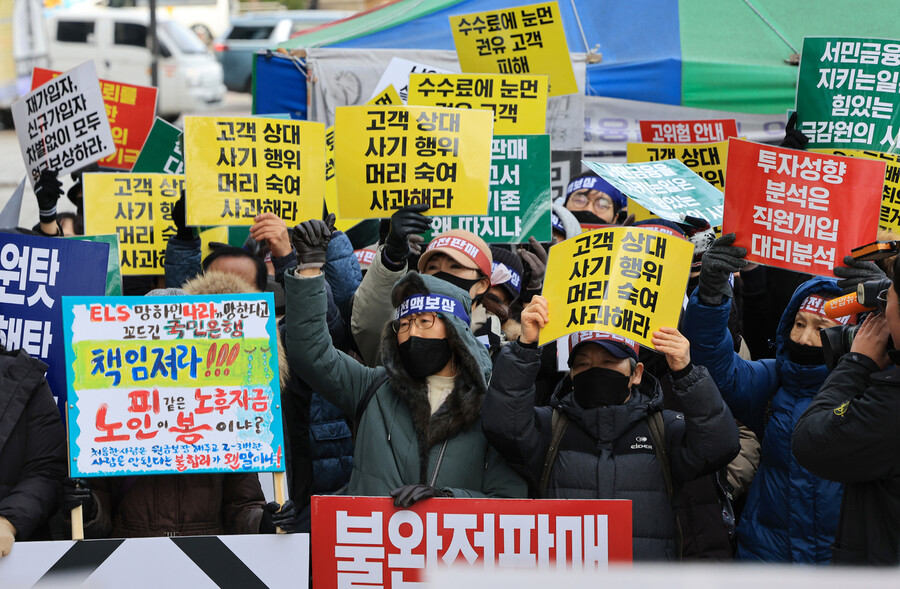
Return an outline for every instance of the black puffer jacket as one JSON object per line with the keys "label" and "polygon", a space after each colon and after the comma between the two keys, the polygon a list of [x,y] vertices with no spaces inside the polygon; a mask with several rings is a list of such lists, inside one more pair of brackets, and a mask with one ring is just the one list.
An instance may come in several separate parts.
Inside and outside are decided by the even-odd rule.
{"label": "black puffer jacket", "polygon": [[56,404],[44,376],[48,366],[21,350],[7,352],[0,346],[0,516],[5,517],[16,529],[16,541],[32,539],[49,539],[45,523],[57,508],[60,481],[66,474],[66,456],[65,433]]}
{"label": "black puffer jacket", "polygon": [[[739,451],[738,432],[733,419],[705,368],[695,366],[687,375],[675,381],[674,386],[686,409],[684,414],[663,410],[662,392],[655,378],[645,373],[641,386],[636,387],[627,403],[587,410],[580,407],[571,393],[571,380],[565,378],[550,404],[567,415],[569,422],[550,476],[547,496],[551,498],[592,499],[632,499],[633,527],[633,556],[635,560],[674,560],[676,556],[674,516],[646,418],[652,412],[663,411],[666,443],[673,480],[676,485],[717,470],[729,462]],[[551,407],[533,407],[534,381],[540,366],[540,351],[514,343],[505,347],[498,358],[489,390],[483,405],[483,425],[488,439],[535,488],[541,476],[543,463],[551,437]]]}

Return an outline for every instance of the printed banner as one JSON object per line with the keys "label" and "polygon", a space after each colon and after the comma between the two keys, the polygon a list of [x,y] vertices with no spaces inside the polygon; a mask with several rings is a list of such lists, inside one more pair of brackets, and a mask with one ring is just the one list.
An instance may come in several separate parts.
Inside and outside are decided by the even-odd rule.
{"label": "printed banner", "polygon": [[114,234],[108,235],[76,236],[66,238],[81,241],[88,241],[98,243],[105,243],[109,245],[109,251],[107,259],[107,271],[105,296],[120,296],[123,294],[122,287],[122,283],[119,259],[119,248],[118,237]]}
{"label": "printed banner", "polygon": [[430,241],[436,234],[452,229],[465,229],[478,235],[488,243],[520,243],[532,235],[540,242],[550,242],[551,236],[550,159],[549,135],[495,136],[492,141],[489,210],[486,216],[434,216],[430,231],[425,234],[426,241]]}
{"label": "printed banner", "polygon": [[832,276],[834,266],[839,265],[852,248],[875,241],[885,172],[885,162],[812,153],[763,145],[731,138],[729,147],[728,176],[741,179],[726,188],[723,233],[736,232],[737,244],[748,249],[747,260],[804,273]]}
{"label": "printed banner", "polygon": [[321,201],[324,194],[325,170],[324,125],[320,123],[241,117],[185,117],[186,214],[188,226],[231,225],[252,225],[254,217],[265,212],[273,212],[292,227],[308,218],[299,216],[299,203],[305,200]]}
{"label": "printed banner", "polygon": [[828,147],[866,149],[873,151],[893,151],[900,140],[900,105],[897,100],[900,71],[900,40],[890,40],[844,37],[804,37],[797,88],[796,108],[798,117],[797,127],[809,138],[808,148],[823,148]]}
{"label": "printed banner", "polygon": [[104,296],[107,273],[108,244],[92,243],[11,233],[4,235],[0,256],[0,343],[9,350],[23,349],[30,355],[45,362],[49,367],[46,376],[51,390],[63,414],[66,402],[66,381],[62,305],[62,295],[87,295],[98,297]]}
{"label": "printed banner", "polygon": [[879,219],[879,227],[900,234],[900,154],[890,154],[883,152],[878,152],[848,149],[814,149],[813,152],[884,161],[886,165],[885,175]]}
{"label": "printed banner", "polygon": [[44,169],[56,170],[60,177],[115,153],[116,149],[110,129],[95,67],[92,60],[77,67],[34,90],[14,103],[11,108],[19,143],[28,174],[33,185]]}
{"label": "printed banner", "polygon": [[590,571],[606,571],[611,563],[630,563],[632,559],[632,502],[625,500],[561,500],[436,498],[414,504],[411,509],[397,509],[391,498],[324,496],[313,496],[312,501],[312,532],[316,540],[312,546],[312,561],[317,564],[312,589],[336,589],[340,587],[364,586],[392,588],[423,586],[429,574],[448,567],[469,567],[487,571],[497,569],[572,569]]}
{"label": "printed banner", "polygon": [[571,62],[561,15],[556,1],[505,9],[450,17],[450,24],[461,69],[466,73],[535,74],[550,75],[549,96],[556,96],[577,93],[578,89]]}
{"label": "printed banner", "polygon": [[684,239],[650,229],[612,227],[588,232],[556,244],[550,250],[543,291],[550,310],[549,322],[541,331],[540,344],[580,331],[602,331],[620,335],[652,349],[651,334],[661,327],[678,327],[693,254],[693,244]]}
{"label": "printed banner", "polygon": [[705,143],[722,142],[731,137],[738,137],[736,119],[711,119],[709,120],[679,121],[640,121],[640,127],[641,141],[647,143]]}
{"label": "printed banner", "polygon": [[69,393],[68,418],[71,477],[112,475],[214,472],[279,472],[284,470],[278,355],[273,293],[255,293],[211,296],[111,297],[99,302],[93,297],[66,297],[63,302]]}
{"label": "printed banner", "polygon": [[407,205],[422,202],[431,204],[429,214],[483,215],[487,213],[492,127],[492,113],[488,111],[426,107],[377,107],[357,106],[336,108],[335,141],[335,165],[340,216],[346,218],[372,218],[389,217],[394,211]]}
{"label": "printed banner", "polygon": [[728,142],[722,141],[714,143],[683,144],[677,145],[672,144],[666,145],[658,143],[628,143],[627,148],[627,163],[653,162],[677,159],[710,184],[724,192]]}
{"label": "printed banner", "polygon": [[[102,167],[124,170],[131,170],[150,132],[156,114],[157,88],[133,85],[103,80],[99,80],[107,117],[110,125],[112,137],[116,147],[116,152],[98,162]],[[32,90],[59,76],[61,72],[35,67],[32,74]]]}
{"label": "printed banner", "polygon": [[151,173],[184,174],[184,161],[181,138],[182,130],[157,117],[132,170],[135,173]]}
{"label": "printed banner", "polygon": [[491,109],[494,114],[494,135],[533,134],[544,134],[546,130],[546,120],[549,80],[548,76],[527,75],[453,74],[412,74],[410,80],[409,105],[473,109]]}
{"label": "printed banner", "polygon": [[403,104],[406,104],[408,93],[409,75],[417,73],[452,73],[450,71],[440,68],[397,57],[392,57],[385,70],[378,82],[373,92],[369,102],[382,94],[388,86],[393,86],[401,100]]}
{"label": "printed banner", "polygon": [[714,227],[722,223],[724,201],[722,193],[678,160],[671,159],[659,162],[626,164],[608,164],[584,161],[585,165],[617,188],[633,200],[661,218],[681,223],[686,215],[705,219]]}
{"label": "printed banner", "polygon": [[180,197],[184,182],[184,176],[165,174],[118,174],[90,173],[83,175],[85,220],[85,232],[90,235],[115,233],[118,237],[120,248],[120,267],[122,275],[163,275],[166,246],[169,238],[177,232],[172,219],[172,209]]}

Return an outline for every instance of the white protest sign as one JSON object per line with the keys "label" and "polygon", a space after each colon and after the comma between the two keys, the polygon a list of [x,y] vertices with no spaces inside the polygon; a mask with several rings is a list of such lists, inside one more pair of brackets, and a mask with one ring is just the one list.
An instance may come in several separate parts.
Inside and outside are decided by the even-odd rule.
{"label": "white protest sign", "polygon": [[401,58],[393,57],[372,93],[370,100],[381,93],[388,86],[393,85],[405,105],[407,103],[409,79],[409,75],[413,73],[456,73],[443,69]]}
{"label": "white protest sign", "polygon": [[116,149],[113,139],[94,63],[89,61],[42,85],[12,104],[13,118],[27,172],[33,184],[44,169],[56,170],[61,176],[114,153]]}

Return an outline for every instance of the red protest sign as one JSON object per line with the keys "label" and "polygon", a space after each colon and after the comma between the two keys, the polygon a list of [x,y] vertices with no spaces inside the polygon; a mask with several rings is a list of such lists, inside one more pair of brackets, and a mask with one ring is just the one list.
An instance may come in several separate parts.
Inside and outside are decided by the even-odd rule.
{"label": "red protest sign", "polygon": [[723,233],[737,233],[737,244],[748,249],[746,260],[805,273],[833,276],[833,269],[853,247],[874,241],[876,237],[885,169],[885,162],[798,151],[730,138],[726,177],[741,179],[726,186]]}
{"label": "red protest sign", "polygon": [[390,588],[424,580],[426,571],[456,565],[485,569],[510,568],[606,570],[608,563],[627,563],[632,561],[632,501],[619,500],[431,499],[417,503],[409,510],[395,508],[391,498],[327,496],[314,496],[312,500],[312,560],[315,564],[313,589],[328,589],[363,584]]}
{"label": "red protest sign", "polygon": [[641,141],[655,143],[706,143],[722,141],[728,138],[738,136],[736,123],[735,119],[711,119],[709,120],[683,121],[640,121]]}
{"label": "red protest sign", "polygon": [[[155,119],[157,88],[100,80],[100,86],[113,138],[117,152],[97,162],[102,167],[130,171],[149,134]],[[61,72],[35,67],[32,76],[32,89],[34,89],[61,74]]]}

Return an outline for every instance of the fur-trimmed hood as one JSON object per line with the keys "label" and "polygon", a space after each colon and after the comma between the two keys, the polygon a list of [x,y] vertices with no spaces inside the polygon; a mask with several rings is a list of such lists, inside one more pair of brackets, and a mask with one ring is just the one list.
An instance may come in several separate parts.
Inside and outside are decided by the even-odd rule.
{"label": "fur-trimmed hood", "polygon": [[[443,315],[447,337],[457,369],[453,390],[432,416],[426,380],[415,380],[408,373],[399,355],[399,344],[390,322],[383,328],[381,348],[382,363],[389,376],[391,388],[410,407],[419,448],[420,464],[420,480],[424,483],[427,473],[429,452],[431,448],[469,429],[481,419],[481,409],[491,372],[491,361],[485,346],[476,340],[469,326],[453,315]],[[466,293],[454,285],[434,277],[411,272],[398,281],[392,292],[392,302],[397,308],[407,297],[418,294],[439,294],[451,297],[462,303],[466,311],[470,313],[471,303]]]}

